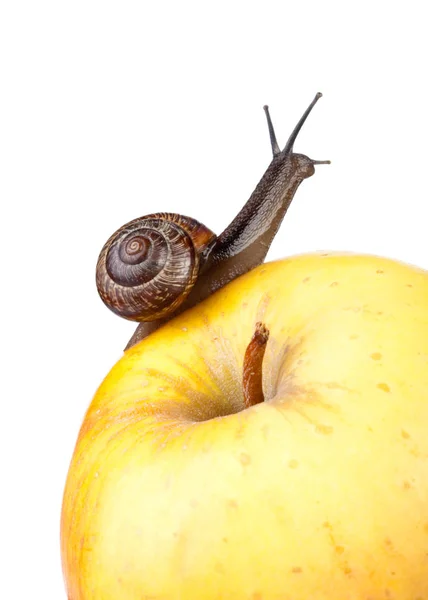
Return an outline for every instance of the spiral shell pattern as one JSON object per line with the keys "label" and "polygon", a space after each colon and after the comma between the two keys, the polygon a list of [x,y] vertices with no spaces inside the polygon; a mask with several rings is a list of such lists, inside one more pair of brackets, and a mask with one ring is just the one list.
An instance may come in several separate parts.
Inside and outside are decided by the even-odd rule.
{"label": "spiral shell pattern", "polygon": [[215,237],[214,233],[196,220],[185,216],[168,213],[156,213],[129,222],[112,235],[102,249],[97,263],[96,280],[98,291],[103,301],[113,312],[127,319],[139,321],[150,321],[172,314],[190,293],[198,274],[200,253]]}

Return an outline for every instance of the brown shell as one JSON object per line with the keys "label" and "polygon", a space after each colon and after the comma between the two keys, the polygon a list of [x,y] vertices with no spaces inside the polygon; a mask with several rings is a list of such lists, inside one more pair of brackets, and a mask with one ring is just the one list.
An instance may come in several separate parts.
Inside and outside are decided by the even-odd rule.
{"label": "brown shell", "polygon": [[102,249],[97,263],[96,280],[98,291],[103,301],[113,312],[127,319],[139,321],[151,321],[172,314],[186,298],[190,292],[198,275],[200,254],[216,236],[213,232],[194,219],[185,216],[168,213],[155,213],[129,222],[112,235]]}

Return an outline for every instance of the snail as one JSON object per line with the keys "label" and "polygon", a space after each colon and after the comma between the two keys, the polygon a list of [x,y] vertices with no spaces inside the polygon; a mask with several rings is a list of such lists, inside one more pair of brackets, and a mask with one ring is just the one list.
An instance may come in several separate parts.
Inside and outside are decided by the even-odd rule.
{"label": "snail", "polygon": [[201,301],[232,280],[262,263],[299,185],[305,179],[313,175],[317,164],[327,164],[331,161],[317,161],[293,152],[294,143],[302,126],[322,94],[318,93],[308,107],[294,129],[283,150],[279,148],[268,107],[264,105],[270,137],[273,159],[245,206],[220,235],[216,236],[212,231],[193,218],[170,213],[154,213],[127,223],[109,238],[100,253],[96,270],[96,280],[98,291],[104,303],[114,312],[124,318],[140,322],[126,349],[131,347],[168,320]]}

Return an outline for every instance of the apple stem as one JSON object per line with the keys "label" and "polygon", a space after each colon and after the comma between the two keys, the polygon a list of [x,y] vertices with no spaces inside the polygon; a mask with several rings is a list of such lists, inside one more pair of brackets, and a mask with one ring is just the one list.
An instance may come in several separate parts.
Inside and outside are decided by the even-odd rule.
{"label": "apple stem", "polygon": [[245,352],[243,370],[243,391],[245,408],[248,408],[256,404],[264,402],[264,398],[262,384],[262,368],[263,360],[269,335],[269,331],[263,323],[257,322],[255,326],[255,330],[251,340]]}

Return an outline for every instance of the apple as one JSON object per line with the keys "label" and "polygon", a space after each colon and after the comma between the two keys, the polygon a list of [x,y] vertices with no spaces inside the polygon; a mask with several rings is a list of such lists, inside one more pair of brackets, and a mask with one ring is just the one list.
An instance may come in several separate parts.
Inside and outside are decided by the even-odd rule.
{"label": "apple", "polygon": [[[289,600],[428,600],[428,272],[394,261],[373,256],[325,253],[304,255],[263,265],[242,276],[162,327],[126,352],[102,383],[85,417],[75,449],[64,494],[61,528],[62,563],[69,600],[216,599]],[[270,330],[262,365],[264,401],[245,408],[243,390],[243,361],[257,321]]]}

